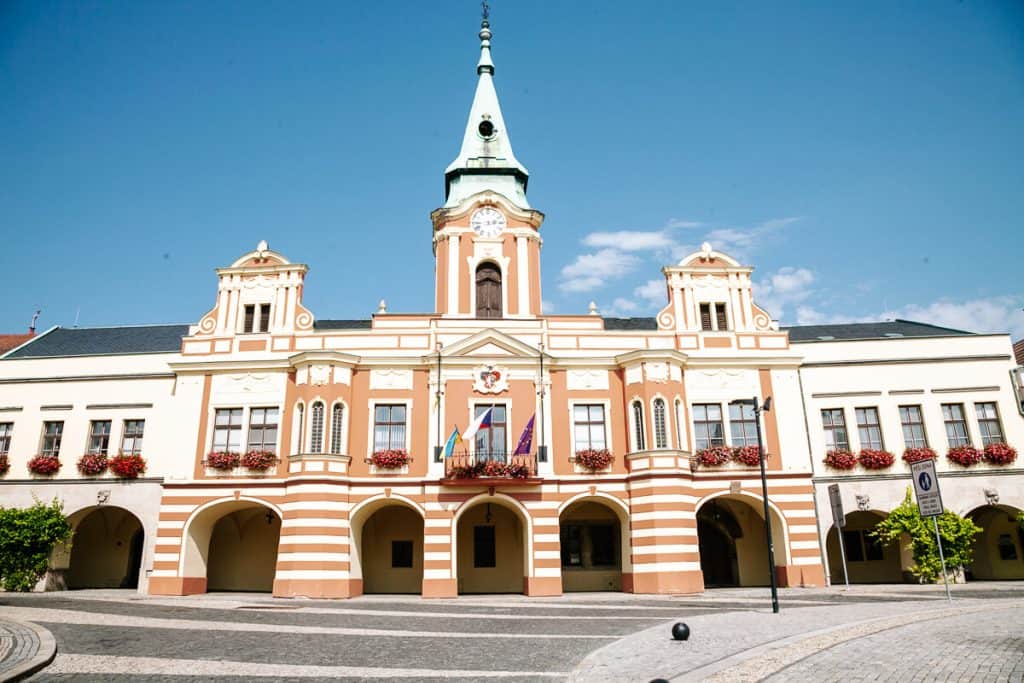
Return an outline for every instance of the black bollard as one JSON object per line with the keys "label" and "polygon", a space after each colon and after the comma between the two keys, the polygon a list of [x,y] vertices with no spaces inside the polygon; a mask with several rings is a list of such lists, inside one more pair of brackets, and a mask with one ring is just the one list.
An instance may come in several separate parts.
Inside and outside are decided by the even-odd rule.
{"label": "black bollard", "polygon": [[657,679],[653,679],[648,683],[668,683],[670,682],[666,679],[659,678]]}
{"label": "black bollard", "polygon": [[686,623],[678,622],[672,626],[672,635],[675,640],[682,640],[684,641],[688,639],[690,635],[690,629]]}

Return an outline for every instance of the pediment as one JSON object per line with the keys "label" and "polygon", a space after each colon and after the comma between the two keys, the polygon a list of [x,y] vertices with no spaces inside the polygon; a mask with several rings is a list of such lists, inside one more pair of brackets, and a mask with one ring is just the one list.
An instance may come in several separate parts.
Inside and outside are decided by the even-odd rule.
{"label": "pediment", "polygon": [[539,350],[497,330],[490,329],[481,331],[445,348],[442,353],[442,357],[448,358],[518,357],[535,357],[539,356]]}

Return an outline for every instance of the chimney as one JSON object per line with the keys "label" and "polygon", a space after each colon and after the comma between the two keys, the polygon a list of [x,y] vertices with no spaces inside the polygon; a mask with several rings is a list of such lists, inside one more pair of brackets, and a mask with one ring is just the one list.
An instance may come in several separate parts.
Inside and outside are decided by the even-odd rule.
{"label": "chimney", "polygon": [[38,318],[41,314],[41,310],[36,310],[32,317],[28,332],[29,336],[34,336],[36,328],[36,323]]}

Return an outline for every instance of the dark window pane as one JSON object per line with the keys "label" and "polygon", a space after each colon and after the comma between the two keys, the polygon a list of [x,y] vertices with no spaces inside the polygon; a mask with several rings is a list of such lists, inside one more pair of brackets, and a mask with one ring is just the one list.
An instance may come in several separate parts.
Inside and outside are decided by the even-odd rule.
{"label": "dark window pane", "polygon": [[269,331],[270,315],[270,304],[261,304],[260,309],[260,326],[259,330],[264,332]]}
{"label": "dark window pane", "polygon": [[842,532],[844,541],[847,560],[850,562],[858,562],[865,561],[860,531],[851,530]]}
{"label": "dark window pane", "polygon": [[711,330],[713,329],[710,304],[700,304],[701,330]]}
{"label": "dark window pane", "polygon": [[397,540],[392,542],[392,568],[409,568],[413,567],[413,542],[410,540]]}
{"label": "dark window pane", "polygon": [[496,567],[495,538],[495,528],[492,524],[487,526],[474,526],[474,567],[479,568],[491,568]]}
{"label": "dark window pane", "polygon": [[723,302],[715,305],[717,328],[719,330],[728,330],[728,324],[725,305]]}
{"label": "dark window pane", "polygon": [[615,538],[614,527],[611,525],[597,525],[588,527],[591,544],[591,562],[593,566],[611,566],[615,564]]}
{"label": "dark window pane", "polygon": [[578,525],[567,524],[563,524],[560,531],[561,551],[562,567],[582,566],[582,527]]}
{"label": "dark window pane", "polygon": [[254,325],[255,309],[255,305],[244,305],[244,332],[253,332]]}

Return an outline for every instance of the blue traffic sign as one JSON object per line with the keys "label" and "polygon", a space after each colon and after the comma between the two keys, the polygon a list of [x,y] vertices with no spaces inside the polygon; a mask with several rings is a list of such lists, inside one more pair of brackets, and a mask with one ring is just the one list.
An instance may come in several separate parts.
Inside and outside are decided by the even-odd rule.
{"label": "blue traffic sign", "polygon": [[918,479],[919,481],[919,485],[921,490],[926,492],[930,490],[932,485],[932,481],[931,477],[928,472],[921,472]]}

